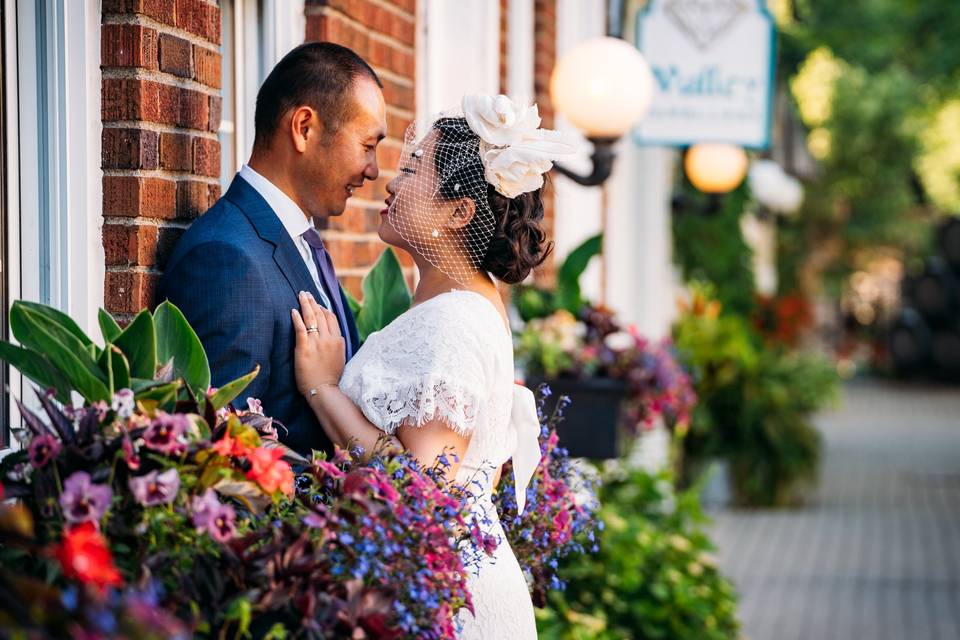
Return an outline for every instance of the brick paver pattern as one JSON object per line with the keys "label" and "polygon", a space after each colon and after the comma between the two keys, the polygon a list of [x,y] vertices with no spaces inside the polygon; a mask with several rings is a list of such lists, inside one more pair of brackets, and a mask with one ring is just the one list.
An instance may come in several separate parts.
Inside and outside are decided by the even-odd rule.
{"label": "brick paver pattern", "polygon": [[774,510],[724,510],[715,515],[714,538],[720,549],[721,568],[740,590],[740,614],[746,637],[752,640],[960,639],[960,389],[921,389],[879,384],[854,384],[847,387],[840,407],[824,413],[817,421],[825,440],[825,456],[819,486],[810,502],[802,509]]}

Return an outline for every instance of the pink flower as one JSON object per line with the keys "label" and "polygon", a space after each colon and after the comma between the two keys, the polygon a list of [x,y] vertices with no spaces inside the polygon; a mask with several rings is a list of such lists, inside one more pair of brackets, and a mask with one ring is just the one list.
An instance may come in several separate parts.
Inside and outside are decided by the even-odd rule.
{"label": "pink flower", "polygon": [[34,437],[29,445],[28,454],[29,460],[33,467],[38,469],[45,466],[58,455],[61,449],[61,444],[56,438],[49,434],[41,434]]}
{"label": "pink flower", "polygon": [[135,406],[134,392],[130,389],[124,388],[115,393],[112,400],[111,407],[118,416],[123,419],[127,419],[133,415]]}
{"label": "pink flower", "polygon": [[161,414],[150,424],[144,434],[145,445],[149,448],[168,455],[179,455],[186,450],[185,436],[188,424],[186,416],[179,414]]}
{"label": "pink flower", "polygon": [[125,461],[129,469],[135,471],[140,468],[140,458],[134,448],[133,444],[128,435],[125,434],[123,438],[122,445]]}
{"label": "pink flower", "polygon": [[249,412],[255,414],[264,415],[262,404],[260,400],[252,397],[247,397],[247,404]]}
{"label": "pink flower", "polygon": [[180,479],[176,469],[170,469],[162,473],[154,471],[142,476],[131,477],[129,481],[129,487],[138,503],[144,506],[152,506],[171,503],[175,499],[180,486]]}
{"label": "pink flower", "polygon": [[59,500],[65,518],[69,523],[74,524],[85,522],[96,522],[102,517],[109,505],[112,497],[112,489],[106,485],[92,484],[90,475],[83,471],[77,471],[69,476],[64,483],[64,488]]}
{"label": "pink flower", "polygon": [[325,460],[315,460],[313,464],[315,468],[334,479],[341,479],[345,477],[345,473],[342,471],[334,464]]}

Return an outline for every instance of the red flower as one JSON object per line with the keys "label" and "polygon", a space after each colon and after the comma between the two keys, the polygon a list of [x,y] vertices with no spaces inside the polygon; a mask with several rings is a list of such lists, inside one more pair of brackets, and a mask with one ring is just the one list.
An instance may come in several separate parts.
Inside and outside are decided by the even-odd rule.
{"label": "red flower", "polygon": [[271,494],[278,490],[287,495],[292,495],[294,491],[294,476],[290,465],[282,460],[283,451],[279,449],[270,449],[258,447],[247,452],[247,458],[251,465],[251,469],[247,472],[246,477],[255,482],[267,493]]}
{"label": "red flower", "polygon": [[93,522],[87,521],[69,529],[56,550],[56,555],[62,567],[64,575],[69,578],[78,580],[83,583],[93,585],[102,591],[106,586],[120,586],[124,583],[113,561],[112,555],[103,536],[99,532]]}
{"label": "red flower", "polygon": [[221,456],[228,457],[232,456],[237,457],[247,456],[251,452],[251,448],[239,439],[230,437],[229,429],[224,433],[223,437],[212,445],[212,449]]}

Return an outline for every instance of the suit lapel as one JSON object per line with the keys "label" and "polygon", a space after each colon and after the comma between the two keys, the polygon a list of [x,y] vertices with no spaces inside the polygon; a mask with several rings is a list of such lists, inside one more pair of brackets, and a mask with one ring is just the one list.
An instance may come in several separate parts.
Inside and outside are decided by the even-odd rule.
{"label": "suit lapel", "polygon": [[283,227],[277,215],[258,192],[241,177],[236,176],[224,197],[234,203],[250,221],[260,238],[274,246],[273,259],[289,284],[295,295],[302,291],[309,291],[316,299],[320,299],[319,291],[292,239]]}

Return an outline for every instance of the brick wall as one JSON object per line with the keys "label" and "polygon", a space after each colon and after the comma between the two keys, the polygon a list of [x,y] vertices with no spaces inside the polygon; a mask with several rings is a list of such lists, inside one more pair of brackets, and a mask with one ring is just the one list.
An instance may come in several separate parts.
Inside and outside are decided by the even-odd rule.
{"label": "brick wall", "polygon": [[[534,98],[539,107],[543,127],[551,129],[554,125],[554,110],[550,99],[549,88],[550,77],[556,62],[556,0],[534,0]],[[548,173],[544,193],[545,214],[544,227],[549,238],[554,238],[554,194],[551,184],[551,174]],[[534,274],[536,281],[541,284],[548,285],[554,282],[557,265],[556,256],[552,254],[548,259]]]}
{"label": "brick wall", "polygon": [[[376,234],[387,182],[396,175],[404,132],[415,116],[415,22],[416,0],[306,0],[306,41],[332,41],[353,49],[373,67],[383,83],[387,112],[388,136],[378,147],[380,176],[374,183],[368,183],[349,200],[347,209],[342,216],[330,219],[323,232],[326,244],[337,266],[337,272],[345,288],[359,297],[362,277],[386,247]],[[413,265],[405,253],[399,252],[408,280],[412,280]]]}
{"label": "brick wall", "polygon": [[499,0],[500,9],[499,24],[499,93],[505,95],[508,93],[509,45],[508,47],[509,39],[509,0]]}
{"label": "brick wall", "polygon": [[220,119],[220,58],[221,16],[216,0],[103,0],[101,42],[102,85],[103,239],[106,260],[105,307],[122,320],[154,303],[155,285],[167,254],[191,220],[205,211],[219,196],[220,148],[216,133]]}

